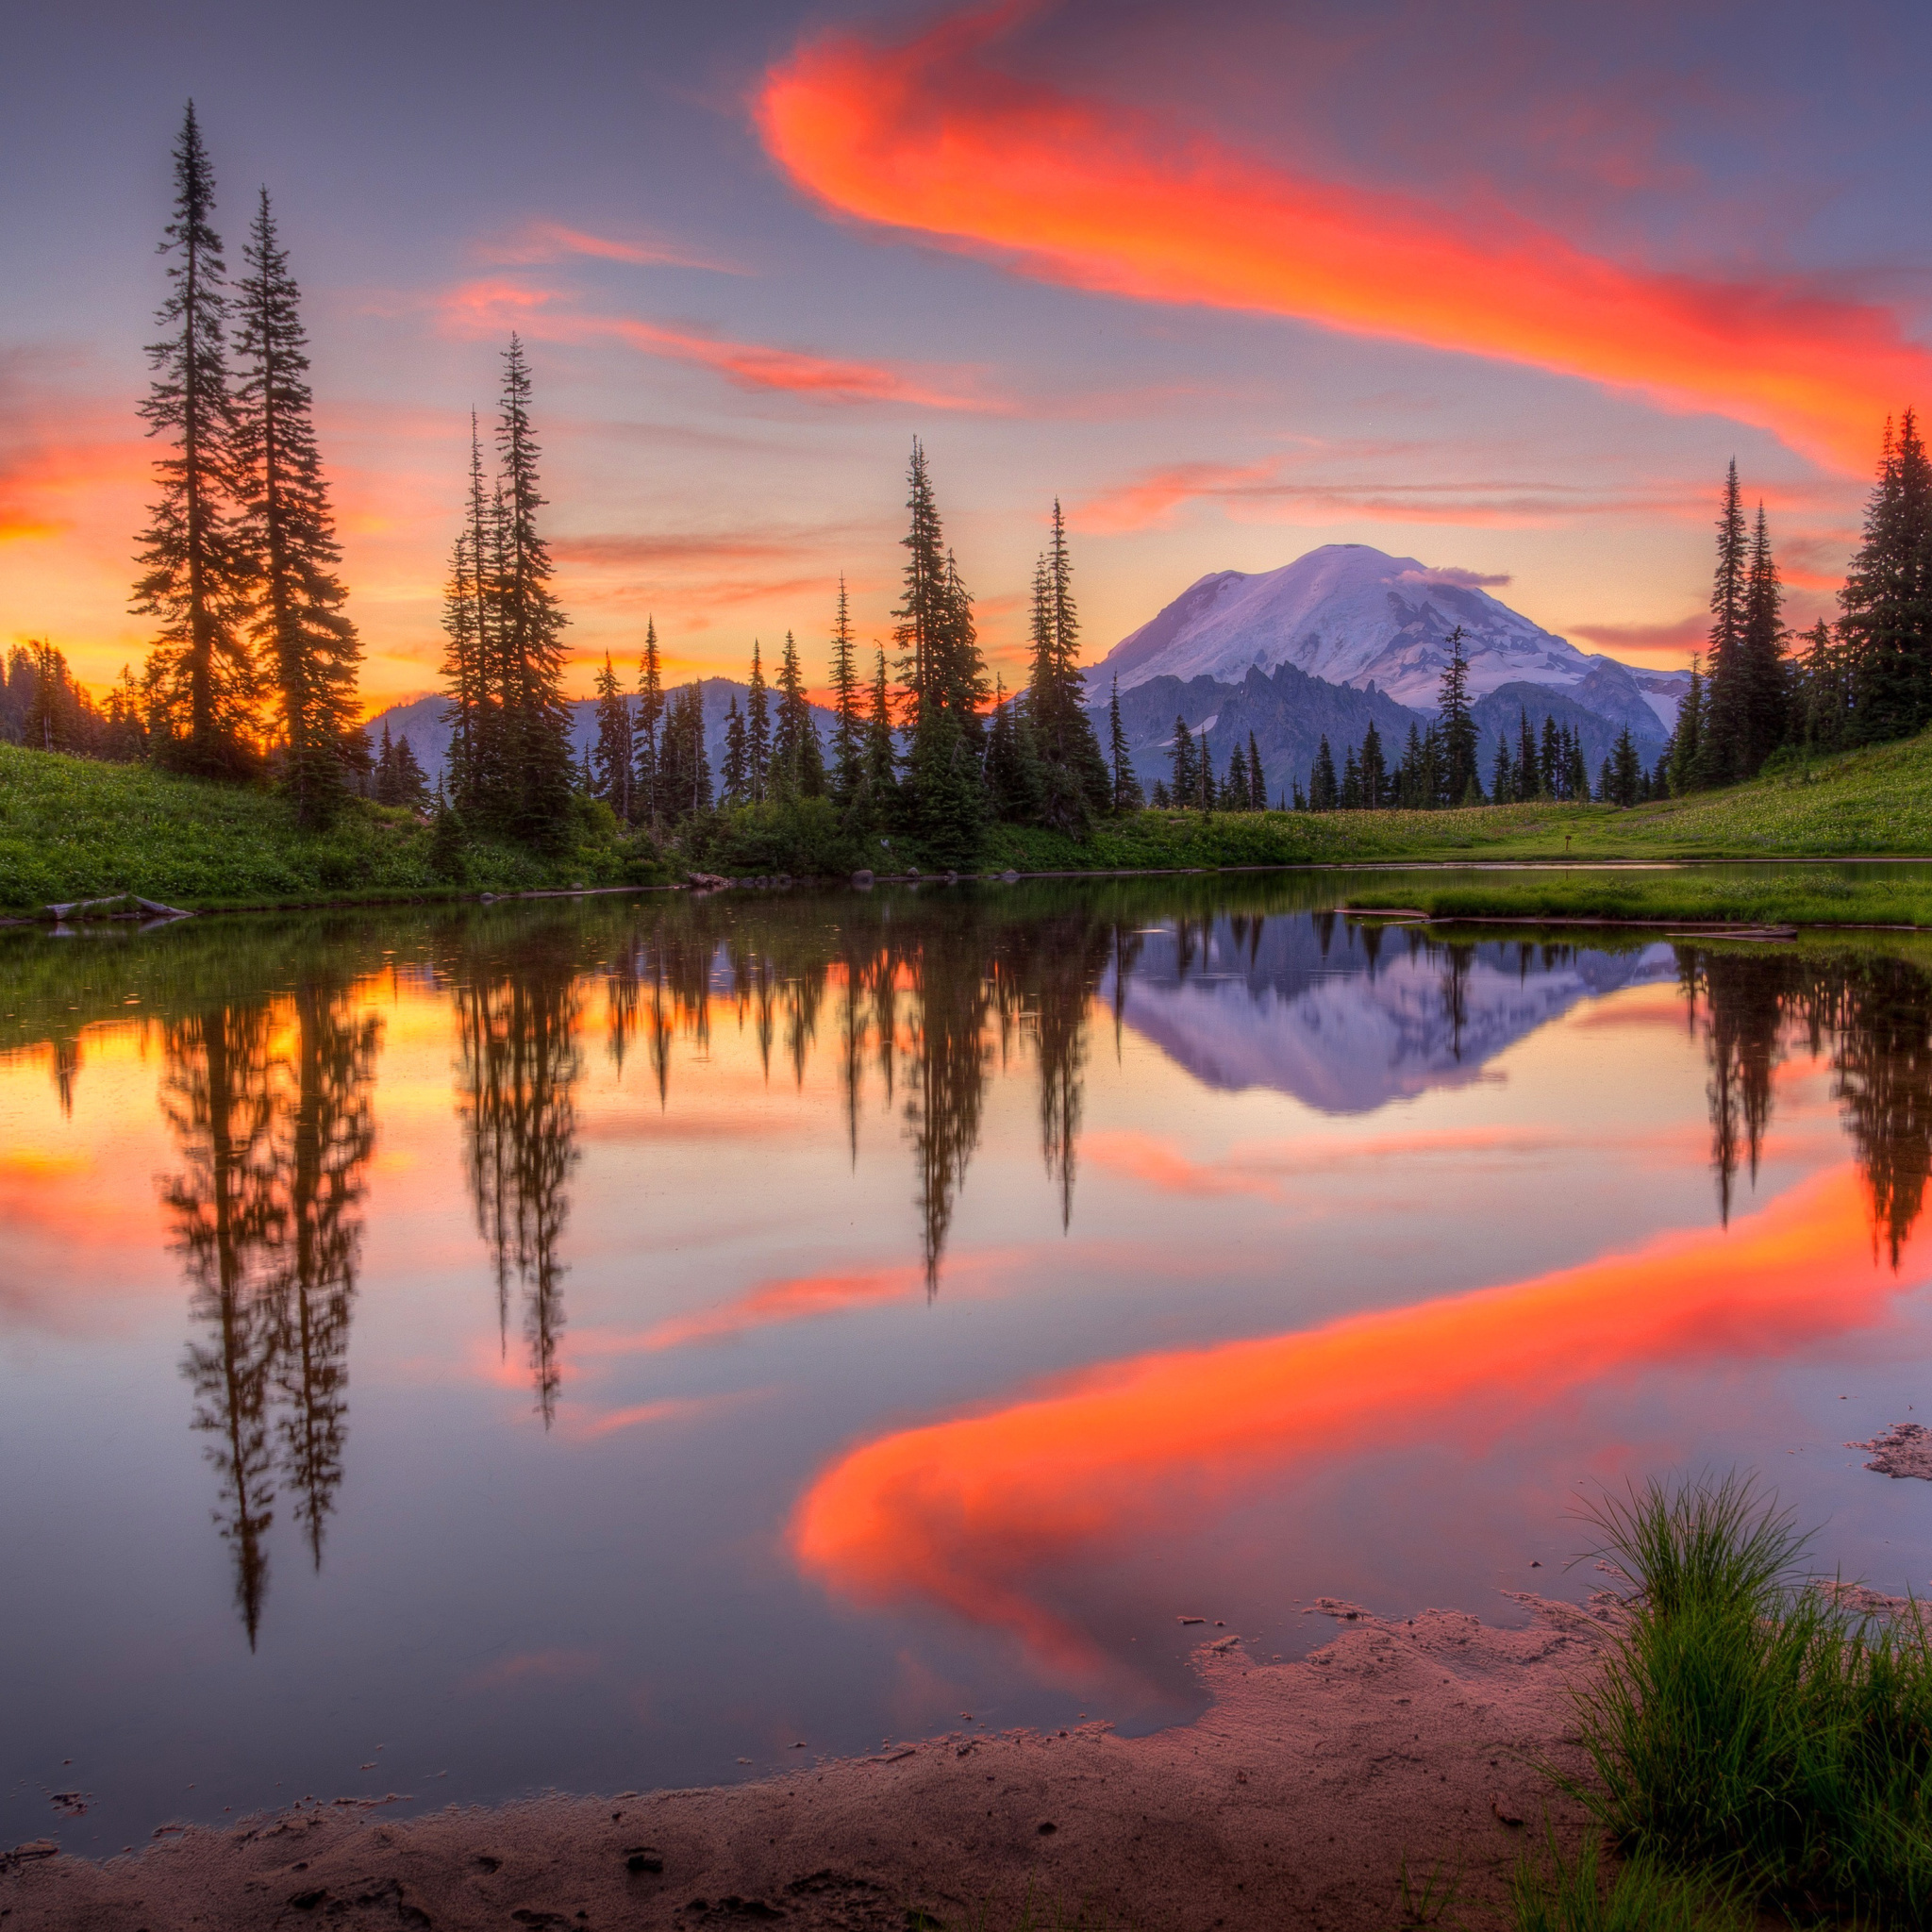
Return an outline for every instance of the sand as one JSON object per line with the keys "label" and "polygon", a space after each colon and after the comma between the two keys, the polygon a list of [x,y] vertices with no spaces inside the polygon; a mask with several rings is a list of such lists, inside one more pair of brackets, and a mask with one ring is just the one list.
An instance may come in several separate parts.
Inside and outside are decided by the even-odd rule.
{"label": "sand", "polygon": [[1460,1869],[1465,1901],[1498,1900],[1518,1855],[1547,1815],[1570,1842],[1581,1822],[1536,1767],[1582,1770],[1569,1687],[1586,1678],[1607,1638],[1606,1615],[1526,1596],[1530,1627],[1505,1631],[1452,1610],[1389,1622],[1330,1603],[1338,1634],[1306,1659],[1266,1665],[1222,1638],[1194,1659],[1214,1702],[1196,1722],[1130,1740],[1104,1726],[943,1738],[742,1786],[608,1798],[555,1798],[395,1819],[343,1804],[317,1804],[232,1826],[171,1832],[142,1853],[95,1863],[26,1846],[0,1857],[0,1927],[6,1932],[241,1932],[274,1926],[485,1928],[741,1928],[756,1923],[867,1932],[917,1932],[930,1921],[996,1932],[1014,1923],[1028,1895],[1155,1931],[1383,1927],[1398,1923],[1401,1875]]}

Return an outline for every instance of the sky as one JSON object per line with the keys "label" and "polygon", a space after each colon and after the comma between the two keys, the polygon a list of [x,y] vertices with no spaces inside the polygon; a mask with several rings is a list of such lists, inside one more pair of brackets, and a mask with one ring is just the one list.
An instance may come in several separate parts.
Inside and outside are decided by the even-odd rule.
{"label": "sky", "polygon": [[1011,0],[995,5],[707,4],[275,8],[75,4],[15,12],[0,85],[6,275],[0,278],[0,645],[45,636],[97,687],[145,654],[148,624],[126,609],[155,452],[139,423],[171,190],[169,152],[192,95],[212,157],[231,270],[258,187],[272,192],[310,326],[319,434],[334,484],[369,710],[436,688],[442,578],[463,489],[472,408],[490,420],[510,330],[526,340],[575,694],[608,650],[628,675],[654,617],[672,677],[741,672],[791,629],[818,678],[841,574],[863,643],[891,635],[909,444],[921,438],[992,664],[1010,683],[1023,663],[1026,589],[1055,498],[1066,506],[1090,661],[1208,571],[1275,569],[1321,542],[1352,541],[1479,574],[1511,607],[1586,647],[1655,667],[1685,664],[1705,632],[1716,496],[1730,458],[1769,518],[1797,625],[1832,610],[1889,415],[1932,396],[1932,235],[1919,80],[1932,61],[1932,13],[1902,4],[1428,5],[1420,0]]}

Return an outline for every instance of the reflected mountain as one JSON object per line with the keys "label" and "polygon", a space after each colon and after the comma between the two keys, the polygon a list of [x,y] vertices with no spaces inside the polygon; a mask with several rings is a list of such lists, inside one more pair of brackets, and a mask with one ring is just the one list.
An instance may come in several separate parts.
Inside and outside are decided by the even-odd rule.
{"label": "reflected mountain", "polygon": [[1225,1091],[1271,1088],[1329,1114],[1364,1113],[1433,1089],[1470,1085],[1499,1054],[1587,999],[1677,976],[1676,952],[1665,942],[1616,953],[1513,941],[1445,947],[1413,928],[1361,926],[1321,913],[1290,918],[1182,917],[1139,936],[1141,949],[1129,974],[1110,965],[1102,990],[1124,1022],[1209,1087]]}

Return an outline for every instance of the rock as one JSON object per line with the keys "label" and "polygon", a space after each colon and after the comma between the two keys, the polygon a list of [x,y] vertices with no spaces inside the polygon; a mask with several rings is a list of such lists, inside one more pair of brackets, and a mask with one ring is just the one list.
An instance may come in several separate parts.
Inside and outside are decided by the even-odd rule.
{"label": "rock", "polygon": [[944,882],[950,885],[958,883],[958,875],[956,871],[948,870],[944,875]]}
{"label": "rock", "polygon": [[1000,874],[1003,881],[1008,883],[1018,882],[1019,875],[1015,870],[1008,869]]}
{"label": "rock", "polygon": [[871,889],[874,882],[874,875],[871,870],[862,868],[853,874],[851,882],[854,887],[861,889]]}
{"label": "rock", "polygon": [[1865,1463],[1864,1468],[1895,1478],[1916,1478],[1932,1480],[1932,1431],[1915,1423],[1897,1424],[1870,1441],[1847,1442],[1846,1446],[1874,1452],[1873,1458]]}

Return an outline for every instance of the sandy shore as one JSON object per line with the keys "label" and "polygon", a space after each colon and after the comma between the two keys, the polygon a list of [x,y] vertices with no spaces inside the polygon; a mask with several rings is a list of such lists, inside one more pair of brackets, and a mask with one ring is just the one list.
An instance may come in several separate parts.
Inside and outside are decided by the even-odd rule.
{"label": "sandy shore", "polygon": [[608,1798],[552,1799],[391,1821],[347,1806],[318,1805],[222,1829],[192,1829],[100,1865],[25,1847],[0,1857],[0,1927],[9,1932],[248,1932],[273,1926],[485,1928],[722,1927],[780,1922],[800,1931],[905,1932],[929,1919],[1001,1932],[1027,1896],[1091,1907],[1149,1931],[1385,1927],[1397,1923],[1400,1873],[1461,1866],[1465,1899],[1493,1898],[1546,1806],[1567,1839],[1577,1823],[1532,1766],[1581,1769],[1567,1687],[1588,1674],[1607,1635],[1603,1623],[1571,1606],[1528,1598],[1530,1628],[1502,1631],[1458,1612],[1430,1611],[1406,1622],[1338,1614],[1337,1637],[1304,1660],[1264,1666],[1236,1648],[1202,1650],[1197,1663],[1215,1703],[1197,1722],[1133,1740],[1095,1724],[1066,1732],[947,1738],[743,1786]]}

